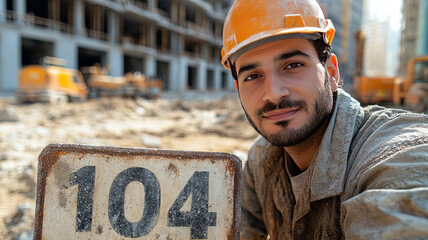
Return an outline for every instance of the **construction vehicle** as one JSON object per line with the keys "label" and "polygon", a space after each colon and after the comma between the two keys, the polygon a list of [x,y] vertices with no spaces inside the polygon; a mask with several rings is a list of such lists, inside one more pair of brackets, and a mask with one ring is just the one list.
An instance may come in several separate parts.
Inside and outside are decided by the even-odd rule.
{"label": "construction vehicle", "polygon": [[125,87],[124,93],[123,95],[127,97],[137,97],[137,96],[146,98],[153,99],[159,98],[161,93],[162,87],[162,83],[161,79],[155,78],[146,78],[145,75],[139,72],[130,72],[124,75],[127,83]]}
{"label": "construction vehicle", "polygon": [[16,94],[16,98],[18,102],[38,102],[63,103],[73,101],[82,101],[87,99],[87,89],[82,74],[78,71],[73,69],[65,68],[65,60],[51,57],[43,57],[41,65],[30,65],[22,68],[19,74],[18,87]]}
{"label": "construction vehicle", "polygon": [[418,112],[423,112],[428,113],[428,55],[425,56],[417,57],[410,60],[408,65],[407,72],[407,80],[400,79],[394,84],[393,95],[393,100],[394,104],[402,104],[404,101],[404,105],[410,106],[413,111]]}
{"label": "construction vehicle", "polygon": [[354,80],[354,85],[355,97],[363,104],[384,104],[391,105],[416,112],[428,112],[428,55],[411,59],[408,64],[407,71],[407,75],[405,79],[397,76],[391,77],[379,77],[357,76]]}
{"label": "construction vehicle", "polygon": [[125,74],[124,76],[114,77],[108,75],[108,67],[102,69],[98,64],[90,67],[84,67],[81,69],[87,80],[87,84],[89,88],[89,98],[96,98],[102,96],[113,96],[134,97],[132,98],[141,97],[155,99],[160,96],[162,88],[162,80],[154,78],[147,79],[145,75],[139,72],[130,72]]}

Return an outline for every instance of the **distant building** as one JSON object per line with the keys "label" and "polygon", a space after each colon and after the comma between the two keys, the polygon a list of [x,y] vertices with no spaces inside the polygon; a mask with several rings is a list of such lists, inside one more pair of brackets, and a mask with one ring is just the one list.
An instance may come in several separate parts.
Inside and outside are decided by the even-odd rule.
{"label": "distant building", "polygon": [[139,71],[150,77],[160,77],[166,90],[208,89],[226,89],[233,88],[233,82],[229,73],[220,64],[222,41],[222,27],[226,12],[232,0],[36,0],[0,0],[0,90],[16,90],[19,70],[25,65],[38,64],[42,57],[51,56],[65,59],[67,67],[77,69],[98,64],[104,67],[109,66],[111,76],[119,76],[129,72]]}
{"label": "distant building", "polygon": [[[362,28],[365,42],[364,47],[363,70],[362,74],[368,76],[396,76],[398,68],[399,59],[401,28],[401,16],[400,12],[401,0],[392,3],[388,0],[378,1],[380,0],[364,0],[364,7],[363,24]],[[387,7],[383,4],[392,4],[397,7],[393,9],[379,11],[382,6]]]}
{"label": "distant building", "polygon": [[355,66],[355,60],[356,45],[354,36],[360,29],[362,24],[363,2],[354,0],[318,0],[324,10],[326,17],[332,20],[336,30],[336,34],[332,44],[333,52],[338,55],[340,72],[346,86],[352,85]]}
{"label": "distant building", "polygon": [[403,10],[404,26],[402,32],[401,46],[399,75],[404,76],[406,75],[407,64],[409,60],[415,57],[424,55],[428,55],[428,0],[405,0],[404,3]]}

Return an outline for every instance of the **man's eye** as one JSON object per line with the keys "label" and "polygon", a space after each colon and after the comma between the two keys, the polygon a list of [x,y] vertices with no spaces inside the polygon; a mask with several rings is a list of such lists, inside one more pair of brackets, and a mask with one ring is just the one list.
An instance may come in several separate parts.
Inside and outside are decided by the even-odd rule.
{"label": "man's eye", "polygon": [[250,81],[261,77],[261,75],[257,74],[252,74],[248,76],[243,80],[246,81]]}
{"label": "man's eye", "polygon": [[287,66],[283,69],[291,69],[303,66],[303,64],[298,62],[293,62],[293,63],[286,65]]}

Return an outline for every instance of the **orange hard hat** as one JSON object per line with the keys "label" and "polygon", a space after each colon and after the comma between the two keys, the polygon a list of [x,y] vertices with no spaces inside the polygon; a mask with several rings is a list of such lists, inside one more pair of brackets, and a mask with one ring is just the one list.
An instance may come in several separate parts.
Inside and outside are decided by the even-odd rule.
{"label": "orange hard hat", "polygon": [[334,36],[335,30],[331,20],[326,20],[322,11],[316,0],[236,0],[229,11],[226,17],[223,30],[222,64],[225,68],[230,69],[230,63],[232,63],[243,53],[250,49],[263,44],[267,42],[285,38],[304,38],[314,40],[322,37],[327,44],[330,46]]}

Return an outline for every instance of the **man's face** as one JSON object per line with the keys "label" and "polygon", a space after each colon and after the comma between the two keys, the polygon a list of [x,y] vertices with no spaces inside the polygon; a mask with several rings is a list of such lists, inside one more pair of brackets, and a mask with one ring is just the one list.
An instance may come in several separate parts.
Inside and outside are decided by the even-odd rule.
{"label": "man's face", "polygon": [[[243,54],[236,60],[235,65],[238,76],[238,89],[241,103],[249,121],[259,133],[274,145],[283,147],[295,145],[310,137],[322,124],[328,120],[332,112],[333,106],[332,90],[336,90],[337,86],[333,78],[327,73],[326,69],[320,61],[316,51],[311,42],[305,39],[285,39],[268,43],[253,49]],[[327,59],[327,64],[334,65]],[[333,70],[336,74],[337,67]]]}

